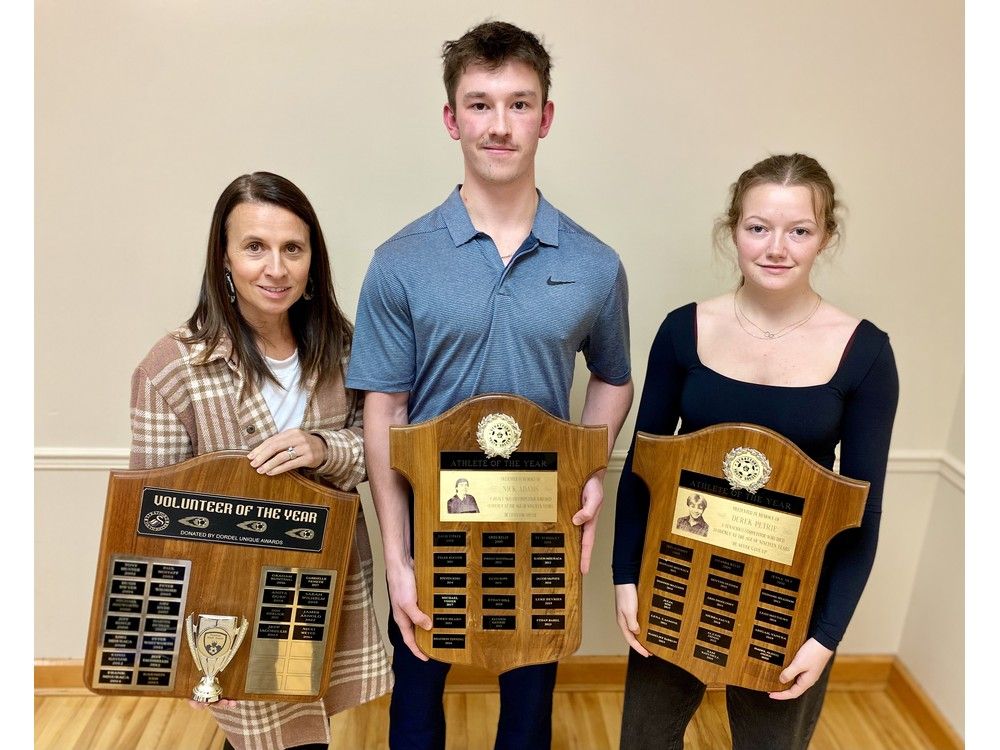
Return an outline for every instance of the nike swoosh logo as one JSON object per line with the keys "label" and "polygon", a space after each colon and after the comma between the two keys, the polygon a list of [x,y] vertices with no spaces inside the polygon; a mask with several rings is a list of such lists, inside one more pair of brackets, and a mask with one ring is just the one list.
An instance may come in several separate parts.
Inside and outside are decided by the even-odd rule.
{"label": "nike swoosh logo", "polygon": [[559,285],[572,284],[577,282],[574,280],[553,280],[551,276],[549,276],[546,283],[551,286]]}

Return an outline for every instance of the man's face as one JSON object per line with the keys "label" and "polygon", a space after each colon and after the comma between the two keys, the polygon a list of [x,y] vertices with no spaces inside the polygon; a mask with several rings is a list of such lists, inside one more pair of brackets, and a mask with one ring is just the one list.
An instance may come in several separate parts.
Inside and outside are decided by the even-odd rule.
{"label": "man's face", "polygon": [[468,483],[461,482],[456,485],[456,493],[458,497],[463,498],[465,497],[468,491]]}
{"label": "man's face", "polygon": [[459,80],[455,96],[455,107],[444,105],[444,122],[451,137],[461,142],[465,164],[466,182],[477,181],[484,185],[509,185],[525,178],[534,183],[534,159],[538,141],[547,135],[553,119],[554,106],[551,101],[542,104],[540,83],[537,73],[527,64],[517,61],[510,61],[494,71],[477,64],[469,66]]}

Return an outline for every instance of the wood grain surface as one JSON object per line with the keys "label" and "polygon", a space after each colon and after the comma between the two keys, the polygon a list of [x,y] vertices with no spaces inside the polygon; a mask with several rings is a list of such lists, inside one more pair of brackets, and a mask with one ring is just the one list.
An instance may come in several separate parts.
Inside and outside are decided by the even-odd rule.
{"label": "wood grain surface", "polygon": [[[391,465],[408,479],[414,492],[414,554],[418,604],[428,614],[454,611],[433,608],[434,593],[460,593],[466,595],[466,628],[444,632],[465,635],[465,648],[435,648],[433,638],[442,629],[416,630],[418,647],[431,657],[448,663],[478,665],[495,674],[523,665],[551,662],[573,653],[581,642],[582,589],[580,568],[581,530],[570,520],[580,507],[582,487],[590,476],[607,465],[607,427],[582,427],[554,417],[526,399],[515,396],[489,394],[468,399],[435,419],[416,425],[391,428]],[[512,457],[529,452],[550,452],[558,454],[558,515],[553,523],[441,521],[440,453],[482,451],[477,441],[477,426],[485,416],[501,412],[513,417],[522,430],[521,442]],[[487,630],[483,628],[482,585],[483,533],[514,533],[515,547],[495,550],[514,554],[514,580],[514,587],[488,589],[487,594],[514,595],[515,608],[497,614],[514,616],[515,627],[510,630]],[[447,570],[466,575],[466,588],[441,590],[434,585],[434,554],[433,532],[465,532],[465,546],[446,550],[466,554],[467,567]],[[533,612],[532,594],[565,594],[565,608]],[[557,552],[565,555],[564,567],[542,570],[532,567],[532,553]],[[565,543],[563,549],[532,548],[531,533],[562,533]],[[532,573],[549,573],[564,574],[565,586],[553,588],[532,588]],[[533,628],[532,615],[565,616],[565,628],[544,630]]]}
{"label": "wood grain surface", "polygon": [[[273,477],[257,474],[242,451],[225,451],[201,455],[170,467],[148,470],[111,472],[99,555],[84,668],[86,685],[96,694],[188,697],[202,676],[193,659],[182,628],[186,615],[210,614],[240,616],[250,621],[246,636],[235,657],[219,676],[226,698],[293,701],[312,700],[326,691],[332,662],[349,552],[352,544],[359,498],[357,494],[340,492],[311,481],[292,471]],[[100,669],[102,618],[104,612],[110,559],[117,555],[191,561],[185,611],[180,611],[180,644],[172,690],[94,686],[94,672]],[[256,631],[261,569],[266,566],[337,571],[330,609],[321,679],[315,696],[252,692],[244,690],[250,646]],[[319,552],[138,535],[142,492],[147,487],[328,508],[322,548]]]}
{"label": "wood grain surface", "polygon": [[[635,470],[650,489],[650,507],[638,590],[641,642],[650,652],[682,667],[703,681],[737,685],[760,690],[781,690],[778,676],[806,638],[824,553],[829,540],[838,532],[860,524],[869,483],[844,478],[814,462],[786,438],[765,428],[744,424],[721,424],[686,435],[665,437],[638,433],[634,462]],[[772,474],[765,487],[756,492],[757,502],[770,491],[802,499],[801,520],[790,564],[786,564],[711,543],[734,539],[709,533],[704,539],[677,532],[676,520],[682,469],[717,479],[729,489],[723,473],[723,461],[732,449],[744,447],[762,452],[770,463]],[[704,516],[731,499],[753,519],[755,496],[744,490],[729,490],[731,494],[710,500]],[[789,586],[773,585],[768,581],[794,579]],[[773,664],[750,655],[751,651],[776,660]],[[675,637],[675,648],[662,644]]]}

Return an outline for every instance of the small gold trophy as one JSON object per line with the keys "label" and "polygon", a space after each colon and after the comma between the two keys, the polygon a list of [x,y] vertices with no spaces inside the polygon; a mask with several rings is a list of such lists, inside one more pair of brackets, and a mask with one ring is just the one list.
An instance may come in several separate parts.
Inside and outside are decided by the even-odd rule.
{"label": "small gold trophy", "polygon": [[246,618],[242,618],[242,623],[238,625],[238,618],[233,616],[211,615],[199,615],[198,626],[193,625],[192,616],[186,617],[186,627],[188,643],[195,663],[204,676],[194,689],[192,699],[200,703],[213,703],[218,701],[223,693],[222,688],[216,677],[229,664],[242,642],[249,624]]}

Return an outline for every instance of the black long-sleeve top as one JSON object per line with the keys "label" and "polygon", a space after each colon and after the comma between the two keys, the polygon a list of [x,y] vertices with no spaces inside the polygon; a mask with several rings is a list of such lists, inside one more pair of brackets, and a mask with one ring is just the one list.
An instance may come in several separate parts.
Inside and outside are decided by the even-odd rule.
{"label": "black long-sleeve top", "polygon": [[[898,376],[888,336],[866,319],[859,323],[830,382],[821,385],[798,387],[760,385],[731,379],[704,366],[698,358],[696,306],[695,302],[672,311],[662,323],[652,345],[635,430],[658,435],[686,434],[722,422],[745,422],[766,427],[784,435],[818,463],[832,470],[836,444],[840,443],[840,474],[871,483],[861,526],[841,532],[827,546],[809,634],[827,648],[835,649],[843,636],[869,577],[877,544],[889,443],[898,399]],[[614,584],[638,583],[649,505],[648,488],[632,470],[635,441],[634,434],[619,482],[612,567]]]}

